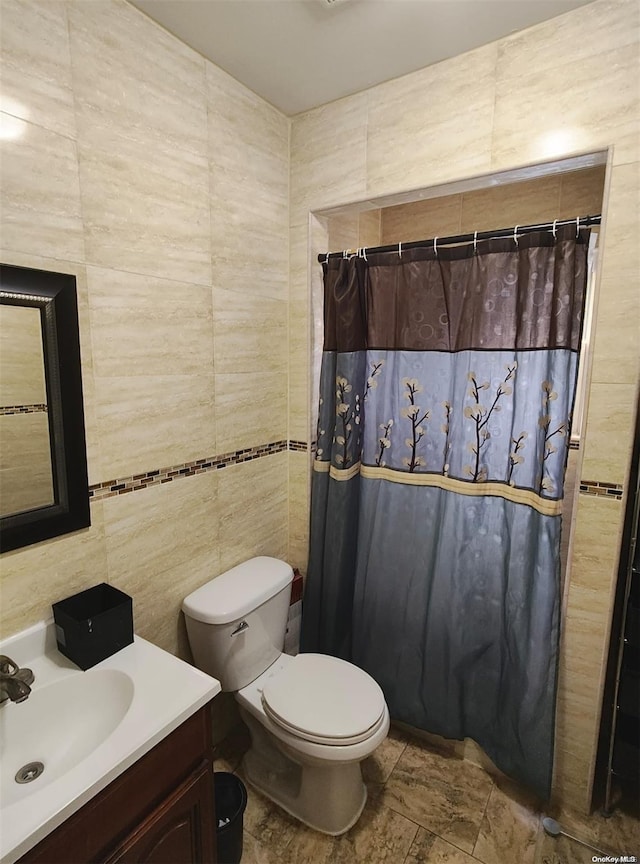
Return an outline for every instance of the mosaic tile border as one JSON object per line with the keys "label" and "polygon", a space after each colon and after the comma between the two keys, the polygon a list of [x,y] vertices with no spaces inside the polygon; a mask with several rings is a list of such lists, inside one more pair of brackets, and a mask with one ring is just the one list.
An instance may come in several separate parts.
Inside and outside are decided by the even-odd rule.
{"label": "mosaic tile border", "polygon": [[[95,484],[89,487],[89,500],[94,501],[145,489],[150,486],[160,485],[177,479],[220,469],[286,451],[315,453],[317,441],[312,441],[310,445],[306,442],[292,439],[279,441],[175,465],[101,483]],[[619,484],[594,481],[580,481],[579,493],[619,500],[623,498],[623,487]],[[9,413],[11,408],[42,410],[46,410],[46,406],[8,406],[0,411]]]}
{"label": "mosaic tile border", "polygon": [[623,489],[622,485],[598,481],[591,481],[581,480],[579,487],[579,492],[583,494],[598,496],[598,497],[613,498],[617,500],[621,500],[623,496]]}
{"label": "mosaic tile border", "polygon": [[0,416],[19,414],[34,413],[47,412],[48,410],[47,404],[43,403],[35,403],[37,404],[32,404],[9,406],[4,406],[0,407]]}
{"label": "mosaic tile border", "polygon": [[288,449],[293,451],[304,452],[308,451],[309,447],[308,443],[304,441],[292,440],[288,440]]}
{"label": "mosaic tile border", "polygon": [[242,463],[289,450],[308,451],[307,442],[282,440],[214,456],[142,473],[119,479],[107,481],[89,486],[89,500],[94,501],[141,490],[151,486],[159,485],[190,476],[224,468],[228,466]]}

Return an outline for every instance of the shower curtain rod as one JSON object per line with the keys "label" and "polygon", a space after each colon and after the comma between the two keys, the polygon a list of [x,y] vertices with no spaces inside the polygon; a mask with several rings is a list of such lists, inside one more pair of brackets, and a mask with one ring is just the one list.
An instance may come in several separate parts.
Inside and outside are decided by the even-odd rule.
{"label": "shower curtain rod", "polygon": [[520,225],[510,228],[498,229],[494,231],[484,231],[446,237],[437,237],[432,239],[405,243],[397,243],[373,247],[363,247],[357,250],[348,250],[318,255],[318,262],[323,263],[330,259],[349,257],[366,253],[373,254],[386,252],[401,251],[426,247],[433,247],[437,250],[438,246],[464,243],[487,239],[502,238],[540,231],[551,230],[564,225],[575,224],[577,228],[601,224],[601,214],[530,225]]}

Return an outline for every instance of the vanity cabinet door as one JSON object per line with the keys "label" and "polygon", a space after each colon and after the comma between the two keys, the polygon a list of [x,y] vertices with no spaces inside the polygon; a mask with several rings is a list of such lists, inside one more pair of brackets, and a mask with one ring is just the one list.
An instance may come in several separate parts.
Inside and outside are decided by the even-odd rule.
{"label": "vanity cabinet door", "polygon": [[23,856],[16,864],[97,864],[117,861],[156,864],[176,864],[214,861],[215,829],[210,705],[199,710]]}
{"label": "vanity cabinet door", "polygon": [[212,839],[214,832],[212,825],[213,815],[213,796],[211,772],[206,765],[182,784],[124,840],[103,864],[209,864],[215,860]]}

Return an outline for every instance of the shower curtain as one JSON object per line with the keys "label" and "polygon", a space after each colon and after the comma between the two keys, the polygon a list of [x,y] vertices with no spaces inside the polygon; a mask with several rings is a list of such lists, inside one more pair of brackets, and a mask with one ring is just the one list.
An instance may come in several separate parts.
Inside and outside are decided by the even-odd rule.
{"label": "shower curtain", "polygon": [[589,231],[574,226],[439,250],[432,247],[330,259],[324,265],[324,345],[312,490],[310,554],[304,605],[302,649],[347,658],[369,672],[382,686],[393,718],[452,739],[473,738],[501,770],[548,798],[551,784],[559,625],[561,504],[582,327]]}

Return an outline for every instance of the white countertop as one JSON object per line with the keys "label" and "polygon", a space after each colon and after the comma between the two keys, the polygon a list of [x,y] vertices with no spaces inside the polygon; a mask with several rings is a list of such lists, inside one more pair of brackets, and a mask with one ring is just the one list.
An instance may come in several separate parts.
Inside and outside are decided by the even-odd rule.
{"label": "white countertop", "polygon": [[[75,766],[38,787],[39,780],[45,780],[46,773],[19,791],[20,799],[11,801],[6,807],[0,799],[0,864],[12,864],[193,714],[222,690],[218,681],[136,635],[133,643],[84,673],[57,651],[52,621],[38,624],[0,644],[0,653],[6,654],[21,667],[31,668],[35,675],[32,693],[63,681],[66,692],[82,693],[82,675],[88,683],[93,670],[108,672],[98,680],[124,679],[108,670],[126,674],[132,683],[132,699],[120,722],[95,749]],[[9,720],[20,720],[18,712],[29,704],[4,702],[0,707],[0,754],[9,759],[2,733]],[[74,728],[68,728],[69,737],[74,735]],[[15,712],[13,717],[5,712]]]}

